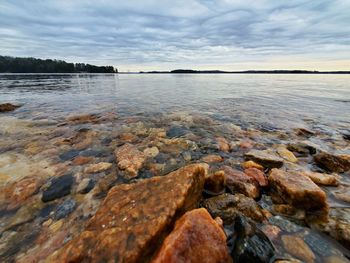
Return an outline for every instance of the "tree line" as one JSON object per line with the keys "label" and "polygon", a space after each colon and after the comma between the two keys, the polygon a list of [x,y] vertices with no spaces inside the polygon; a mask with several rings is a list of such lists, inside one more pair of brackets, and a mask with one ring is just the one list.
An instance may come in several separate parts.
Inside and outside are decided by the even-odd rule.
{"label": "tree line", "polygon": [[29,58],[12,57],[8,56],[0,56],[0,72],[3,73],[118,73],[118,70],[112,66],[98,66],[82,63],[68,63],[62,60],[44,59],[46,60],[29,57]]}

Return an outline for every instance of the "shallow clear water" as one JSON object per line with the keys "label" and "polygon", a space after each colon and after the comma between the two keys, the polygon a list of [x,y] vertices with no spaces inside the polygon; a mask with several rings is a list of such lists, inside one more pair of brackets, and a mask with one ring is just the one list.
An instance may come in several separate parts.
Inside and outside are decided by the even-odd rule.
{"label": "shallow clear water", "polygon": [[257,74],[249,75],[243,74],[237,75],[215,74],[153,74],[149,75],[131,74],[63,74],[40,75],[28,74],[1,74],[0,79],[0,102],[11,102],[23,104],[22,108],[17,112],[22,113],[23,117],[29,117],[33,114],[38,117],[40,110],[50,114],[51,118],[61,117],[69,113],[86,112],[96,112],[114,109],[120,114],[148,114],[160,112],[179,111],[203,112],[222,120],[227,120],[241,125],[262,124],[284,128],[302,125],[303,120],[312,120],[322,125],[345,127],[350,125],[350,75],[271,75]]}

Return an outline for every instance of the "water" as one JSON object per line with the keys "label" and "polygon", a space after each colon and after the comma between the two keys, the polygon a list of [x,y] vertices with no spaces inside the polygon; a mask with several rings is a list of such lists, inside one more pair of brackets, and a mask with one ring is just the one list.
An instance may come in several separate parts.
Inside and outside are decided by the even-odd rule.
{"label": "water", "polygon": [[147,75],[133,74],[101,74],[97,75],[87,74],[53,74],[49,75],[19,74],[1,74],[0,79],[0,103],[8,101],[24,105],[19,112],[23,112],[23,116],[30,117],[30,113],[45,108],[45,112],[50,114],[51,118],[61,117],[67,114],[90,111],[99,112],[110,109],[115,110],[120,114],[130,115],[135,114],[150,114],[160,112],[185,111],[206,113],[218,118],[249,124],[262,124],[267,123],[280,127],[294,127],[303,125],[304,120],[313,120],[321,124],[330,126],[347,127],[350,123],[350,75],[273,75],[255,74],[249,75],[205,74],[158,74]]}

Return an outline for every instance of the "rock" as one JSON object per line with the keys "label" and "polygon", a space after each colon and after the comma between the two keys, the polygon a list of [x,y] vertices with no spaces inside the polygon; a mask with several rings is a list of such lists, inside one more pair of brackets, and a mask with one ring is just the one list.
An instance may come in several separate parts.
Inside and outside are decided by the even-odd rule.
{"label": "rock", "polygon": [[285,215],[292,218],[301,220],[305,219],[305,217],[306,215],[304,210],[300,209],[297,208],[291,205],[283,204],[276,204],[272,206],[274,212],[280,214]]}
{"label": "rock", "polygon": [[333,186],[337,186],[339,185],[339,181],[337,177],[334,175],[322,173],[313,172],[309,171],[302,171],[301,174],[308,177],[315,183],[321,185]]}
{"label": "rock", "polygon": [[108,170],[112,167],[112,163],[103,162],[99,162],[101,163],[93,164],[89,165],[84,171],[86,173],[97,173],[102,172]]}
{"label": "rock", "polygon": [[9,210],[16,209],[22,205],[24,201],[25,201],[31,196],[37,192],[39,188],[42,184],[42,180],[37,177],[26,177],[18,181],[5,186],[0,191],[0,208]]}
{"label": "rock", "polygon": [[302,227],[288,220],[281,216],[274,216],[269,218],[269,222],[274,225],[279,227],[281,229],[286,232],[292,232],[294,233],[302,231],[303,229]]}
{"label": "rock", "polygon": [[212,154],[202,157],[201,161],[202,160],[204,162],[209,163],[213,163],[222,162],[223,160],[223,158],[219,155]]}
{"label": "rock", "polygon": [[88,163],[94,158],[90,157],[82,156],[79,156],[75,157],[73,161],[71,162],[75,165],[83,165]]}
{"label": "rock", "polygon": [[264,170],[264,167],[255,162],[250,160],[251,161],[246,161],[241,164],[241,165],[244,169],[255,168],[260,170]]}
{"label": "rock", "polygon": [[139,151],[136,147],[130,144],[124,144],[124,145],[116,149],[115,152],[116,159],[118,166],[121,170],[126,170],[131,178],[137,176],[138,170],[142,167],[145,160],[145,156],[143,152]]}
{"label": "rock", "polygon": [[94,188],[95,184],[94,180],[88,178],[84,178],[79,184],[77,188],[77,192],[81,194],[85,194],[89,192]]}
{"label": "rock", "polygon": [[290,143],[287,145],[287,149],[293,152],[296,152],[304,156],[306,156],[309,154],[315,154],[317,150],[319,147],[316,145],[307,141],[303,141],[301,142],[296,142]]}
{"label": "rock", "polygon": [[350,170],[350,156],[348,155],[333,155],[329,153],[323,152],[320,153],[314,156],[314,160],[317,165],[331,172],[336,172],[341,173],[346,172]]}
{"label": "rock", "polygon": [[225,152],[229,152],[230,150],[230,145],[226,139],[222,137],[217,137],[216,139],[218,146],[219,150]]}
{"label": "rock", "polygon": [[97,123],[98,121],[98,117],[96,115],[92,114],[82,114],[84,115],[79,115],[69,116],[67,119],[67,121],[72,123],[75,124],[93,123]]}
{"label": "rock", "polygon": [[249,262],[268,263],[273,258],[274,254],[274,249],[270,241],[261,230],[260,230],[253,224],[248,222],[247,219],[241,216],[236,216],[234,228],[237,234],[237,238],[232,252],[233,261],[236,263],[244,263]]}
{"label": "rock", "polygon": [[277,148],[277,153],[284,159],[290,162],[294,163],[298,162],[298,160],[293,153],[286,148],[287,147],[281,146]]}
{"label": "rock", "polygon": [[276,240],[281,232],[281,229],[275,225],[265,224],[261,227],[261,231],[271,240]]}
{"label": "rock", "polygon": [[312,136],[316,134],[315,132],[309,129],[305,128],[298,128],[295,130],[297,135],[301,136],[305,136],[306,137]]}
{"label": "rock", "polygon": [[296,257],[304,262],[310,263],[314,262],[315,258],[315,256],[312,251],[304,241],[304,240],[297,236],[291,235],[283,235],[281,238],[283,245],[287,252]]}
{"label": "rock", "polygon": [[122,133],[122,135],[121,133],[119,137],[122,141],[127,142],[134,142],[138,140],[138,137],[135,135],[131,133]]}
{"label": "rock", "polygon": [[3,103],[5,104],[0,104],[0,113],[4,112],[8,112],[13,111],[21,106],[10,104],[12,103]]}
{"label": "rock", "polygon": [[247,168],[249,169],[245,169],[244,172],[245,174],[257,181],[258,184],[262,187],[266,187],[268,185],[268,181],[266,177],[265,176],[264,172],[256,168]]}
{"label": "rock", "polygon": [[192,157],[190,152],[189,151],[185,151],[181,153],[182,156],[184,160],[188,162],[191,161]]}
{"label": "rock", "polygon": [[326,258],[324,262],[327,263],[347,263],[350,261],[344,257],[337,255],[332,255],[334,256],[330,256]]}
{"label": "rock", "polygon": [[170,138],[181,137],[187,134],[188,132],[189,134],[189,130],[185,127],[181,126],[173,126],[166,132],[166,136]]}
{"label": "rock", "polygon": [[267,168],[279,168],[283,166],[283,159],[279,157],[273,153],[267,150],[252,150],[245,154],[246,159],[251,160]]}
{"label": "rock", "polygon": [[339,189],[337,189],[337,190],[333,192],[333,194],[336,198],[345,202],[350,203],[350,187],[343,187]]}
{"label": "rock", "polygon": [[122,262],[137,262],[148,261],[160,245],[163,239],[171,228],[174,221],[185,212],[196,207],[201,196],[208,167],[206,164],[194,164],[182,168],[165,176],[157,177],[138,181],[135,183],[118,185],[112,188],[96,213],[89,221],[84,231],[50,256],[46,261],[51,262],[111,262],[115,261]]}
{"label": "rock", "polygon": [[226,184],[226,180],[225,173],[222,171],[216,171],[215,173],[211,174],[206,178],[204,188],[205,192],[210,195],[217,195],[222,194],[225,190]]}
{"label": "rock", "polygon": [[76,204],[76,202],[72,199],[67,199],[67,200],[57,206],[56,213],[55,211],[54,218],[55,220],[59,220],[63,218],[64,218],[72,212],[74,211]]}
{"label": "rock", "polygon": [[252,178],[247,175],[241,171],[235,170],[228,166],[224,166],[220,168],[225,172],[226,182],[227,187],[230,191],[230,192],[234,194],[237,193],[241,193],[249,197],[255,198],[259,197],[260,193],[257,182]]}
{"label": "rock", "polygon": [[148,147],[150,148],[146,148],[143,152],[145,156],[145,157],[149,158],[153,158],[157,156],[159,153],[159,151],[157,147]]}
{"label": "rock", "polygon": [[224,221],[225,225],[232,224],[234,220],[237,215],[242,214],[256,221],[261,222],[265,219],[264,215],[263,210],[253,199],[241,194],[236,194],[234,195],[226,193],[221,195],[207,199],[203,200],[202,206],[207,209],[213,218],[220,217]]}
{"label": "rock", "polygon": [[52,233],[56,233],[59,229],[60,230],[63,225],[63,221],[65,220],[62,219],[60,220],[59,220],[56,222],[52,223],[49,227],[49,228]]}
{"label": "rock", "polygon": [[212,219],[210,215],[204,208],[199,208],[186,213],[179,219],[177,221],[174,229],[164,241],[157,255],[153,258],[152,263],[175,263],[179,262],[206,263],[204,262],[211,263],[232,262],[226,244],[226,236],[222,228],[216,221]]}
{"label": "rock", "polygon": [[289,204],[299,208],[305,209],[309,211],[314,211],[318,210],[323,211],[327,211],[327,203],[326,196],[325,192],[320,189],[310,178],[304,176],[297,172],[286,172],[282,170],[276,169],[272,169],[268,179],[271,190],[270,194],[274,202],[279,203]]}
{"label": "rock", "polygon": [[78,150],[70,150],[66,152],[59,155],[59,158],[63,161],[69,161],[73,159],[79,155],[80,151]]}
{"label": "rock", "polygon": [[44,191],[42,197],[42,201],[45,202],[51,201],[62,197],[67,195],[70,194],[72,185],[74,181],[74,179],[72,175],[71,174],[67,174],[53,179],[50,186],[45,190]]}

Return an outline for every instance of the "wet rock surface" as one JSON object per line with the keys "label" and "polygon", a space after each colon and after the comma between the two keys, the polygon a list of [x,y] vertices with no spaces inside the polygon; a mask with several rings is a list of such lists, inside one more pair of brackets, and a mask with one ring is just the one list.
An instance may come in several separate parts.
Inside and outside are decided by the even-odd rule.
{"label": "wet rock surface", "polygon": [[245,154],[246,159],[251,160],[260,164],[261,165],[266,168],[279,168],[283,166],[283,159],[276,154],[270,151],[266,150],[263,151],[259,150],[251,150]]}
{"label": "wet rock surface", "polygon": [[325,169],[331,172],[337,172],[341,173],[346,172],[350,170],[350,155],[334,155],[324,152],[323,152],[314,156],[314,160],[316,164]]}
{"label": "wet rock surface", "polygon": [[13,111],[18,108],[20,107],[20,106],[9,103],[2,103],[4,104],[0,104],[0,113],[4,112],[8,112]]}
{"label": "wet rock surface", "polygon": [[45,202],[51,201],[60,198],[69,194],[70,194],[72,185],[74,181],[74,179],[72,175],[71,174],[67,174],[53,179],[49,187],[43,191],[42,196],[42,201]]}

